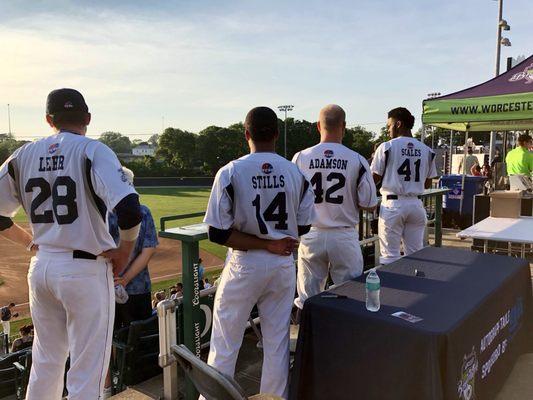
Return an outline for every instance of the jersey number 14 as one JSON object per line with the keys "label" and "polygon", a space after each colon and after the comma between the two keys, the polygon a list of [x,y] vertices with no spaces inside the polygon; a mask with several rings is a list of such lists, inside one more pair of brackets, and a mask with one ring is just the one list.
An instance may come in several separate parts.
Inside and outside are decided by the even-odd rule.
{"label": "jersey number 14", "polygon": [[287,222],[288,216],[286,204],[286,192],[278,192],[270,204],[262,214],[261,209],[261,198],[258,193],[252,203],[255,208],[255,213],[259,228],[261,234],[268,234],[268,228],[265,221],[277,222],[274,227],[277,230],[287,230],[288,228]]}

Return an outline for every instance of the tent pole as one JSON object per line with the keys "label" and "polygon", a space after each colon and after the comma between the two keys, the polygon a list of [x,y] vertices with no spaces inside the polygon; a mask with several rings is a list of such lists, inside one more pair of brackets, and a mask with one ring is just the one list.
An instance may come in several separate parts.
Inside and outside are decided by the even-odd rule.
{"label": "tent pole", "polygon": [[464,196],[465,178],[467,173],[466,168],[467,143],[468,139],[469,132],[467,127],[467,129],[465,132],[465,140],[463,148],[463,156],[462,171],[461,192],[460,202],[460,206],[459,210],[461,216],[463,211]]}
{"label": "tent pole", "polygon": [[496,142],[496,138],[497,132],[495,131],[491,131],[490,134],[489,154],[489,163],[494,159],[495,155]]}
{"label": "tent pole", "polygon": [[452,162],[453,156],[453,130],[450,130],[450,139],[449,154],[450,158],[449,169],[449,173],[450,175],[454,172],[452,172],[452,168],[453,160]]}

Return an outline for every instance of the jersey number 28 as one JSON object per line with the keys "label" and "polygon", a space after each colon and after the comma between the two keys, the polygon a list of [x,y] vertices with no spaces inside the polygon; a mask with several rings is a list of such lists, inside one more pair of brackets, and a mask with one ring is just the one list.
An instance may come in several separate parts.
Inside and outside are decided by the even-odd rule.
{"label": "jersey number 28", "polygon": [[[39,188],[41,192],[32,200],[30,214],[31,222],[35,224],[40,223],[54,223],[54,217],[59,225],[69,224],[75,221],[78,217],[78,212],[76,200],[76,183],[70,176],[58,176],[52,186],[42,177],[29,179],[25,187],[25,192],[29,193],[33,192],[35,188]],[[36,211],[49,197],[52,197],[52,210],[46,210],[41,214],[37,214]],[[59,213],[59,206],[63,206],[64,211],[66,208],[66,213]],[[60,193],[60,187],[65,189]]]}

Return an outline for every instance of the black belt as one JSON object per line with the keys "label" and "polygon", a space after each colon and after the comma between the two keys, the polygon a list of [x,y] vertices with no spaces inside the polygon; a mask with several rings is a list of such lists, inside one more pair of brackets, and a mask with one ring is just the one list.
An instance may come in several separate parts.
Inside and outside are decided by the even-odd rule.
{"label": "black belt", "polygon": [[96,260],[98,256],[92,254],[81,250],[75,250],[71,253],[73,253],[73,258],[75,259],[79,259]]}
{"label": "black belt", "polygon": [[[398,195],[387,195],[386,198],[386,200],[398,200]],[[419,196],[415,196],[419,199],[423,198],[420,196]]]}

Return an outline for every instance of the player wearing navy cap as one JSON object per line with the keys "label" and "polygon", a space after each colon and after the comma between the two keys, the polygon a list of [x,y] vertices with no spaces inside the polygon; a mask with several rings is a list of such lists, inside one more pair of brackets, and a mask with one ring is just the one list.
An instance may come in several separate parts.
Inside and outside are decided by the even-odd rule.
{"label": "player wearing navy cap", "polygon": [[[56,400],[62,398],[65,361],[70,355],[70,369],[67,375],[67,387],[70,399],[100,399],[110,355],[114,312],[113,272],[118,273],[125,267],[138,234],[141,218],[138,196],[125,177],[116,155],[102,143],[85,137],[91,115],[81,93],[72,89],[60,89],[50,92],[46,105],[46,120],[54,131],[53,135],[21,147],[0,167],[0,234],[38,253],[31,260],[28,276],[31,315],[35,328],[35,337],[32,352],[33,361],[26,398],[30,400]],[[121,240],[118,249],[107,229],[107,209],[116,211],[121,232]],[[21,205],[28,216],[33,237],[11,220]]]}
{"label": "player wearing navy cap", "polygon": [[431,187],[431,179],[437,176],[434,158],[435,154],[429,147],[412,137],[411,131],[415,120],[411,113],[405,108],[399,107],[388,112],[387,127],[391,140],[381,144],[376,151],[371,167],[375,182],[382,182],[381,190],[382,198],[378,226],[382,264],[387,264],[397,260],[401,257],[400,247],[403,243],[404,254],[408,255],[422,248],[427,218],[423,204],[419,197],[425,189]]}
{"label": "player wearing navy cap", "polygon": [[246,324],[253,306],[257,304],[261,320],[264,356],[261,383],[261,392],[286,397],[289,362],[289,333],[290,313],[295,290],[295,274],[292,253],[297,237],[309,230],[313,215],[313,194],[305,178],[295,165],[275,153],[275,144],[278,137],[278,121],[274,111],[266,107],[256,107],[249,112],[245,121],[245,136],[250,148],[250,154],[231,162],[219,170],[215,178],[205,219],[209,227],[209,239],[232,248],[216,292],[210,348],[208,363],[229,376],[233,375]]}

